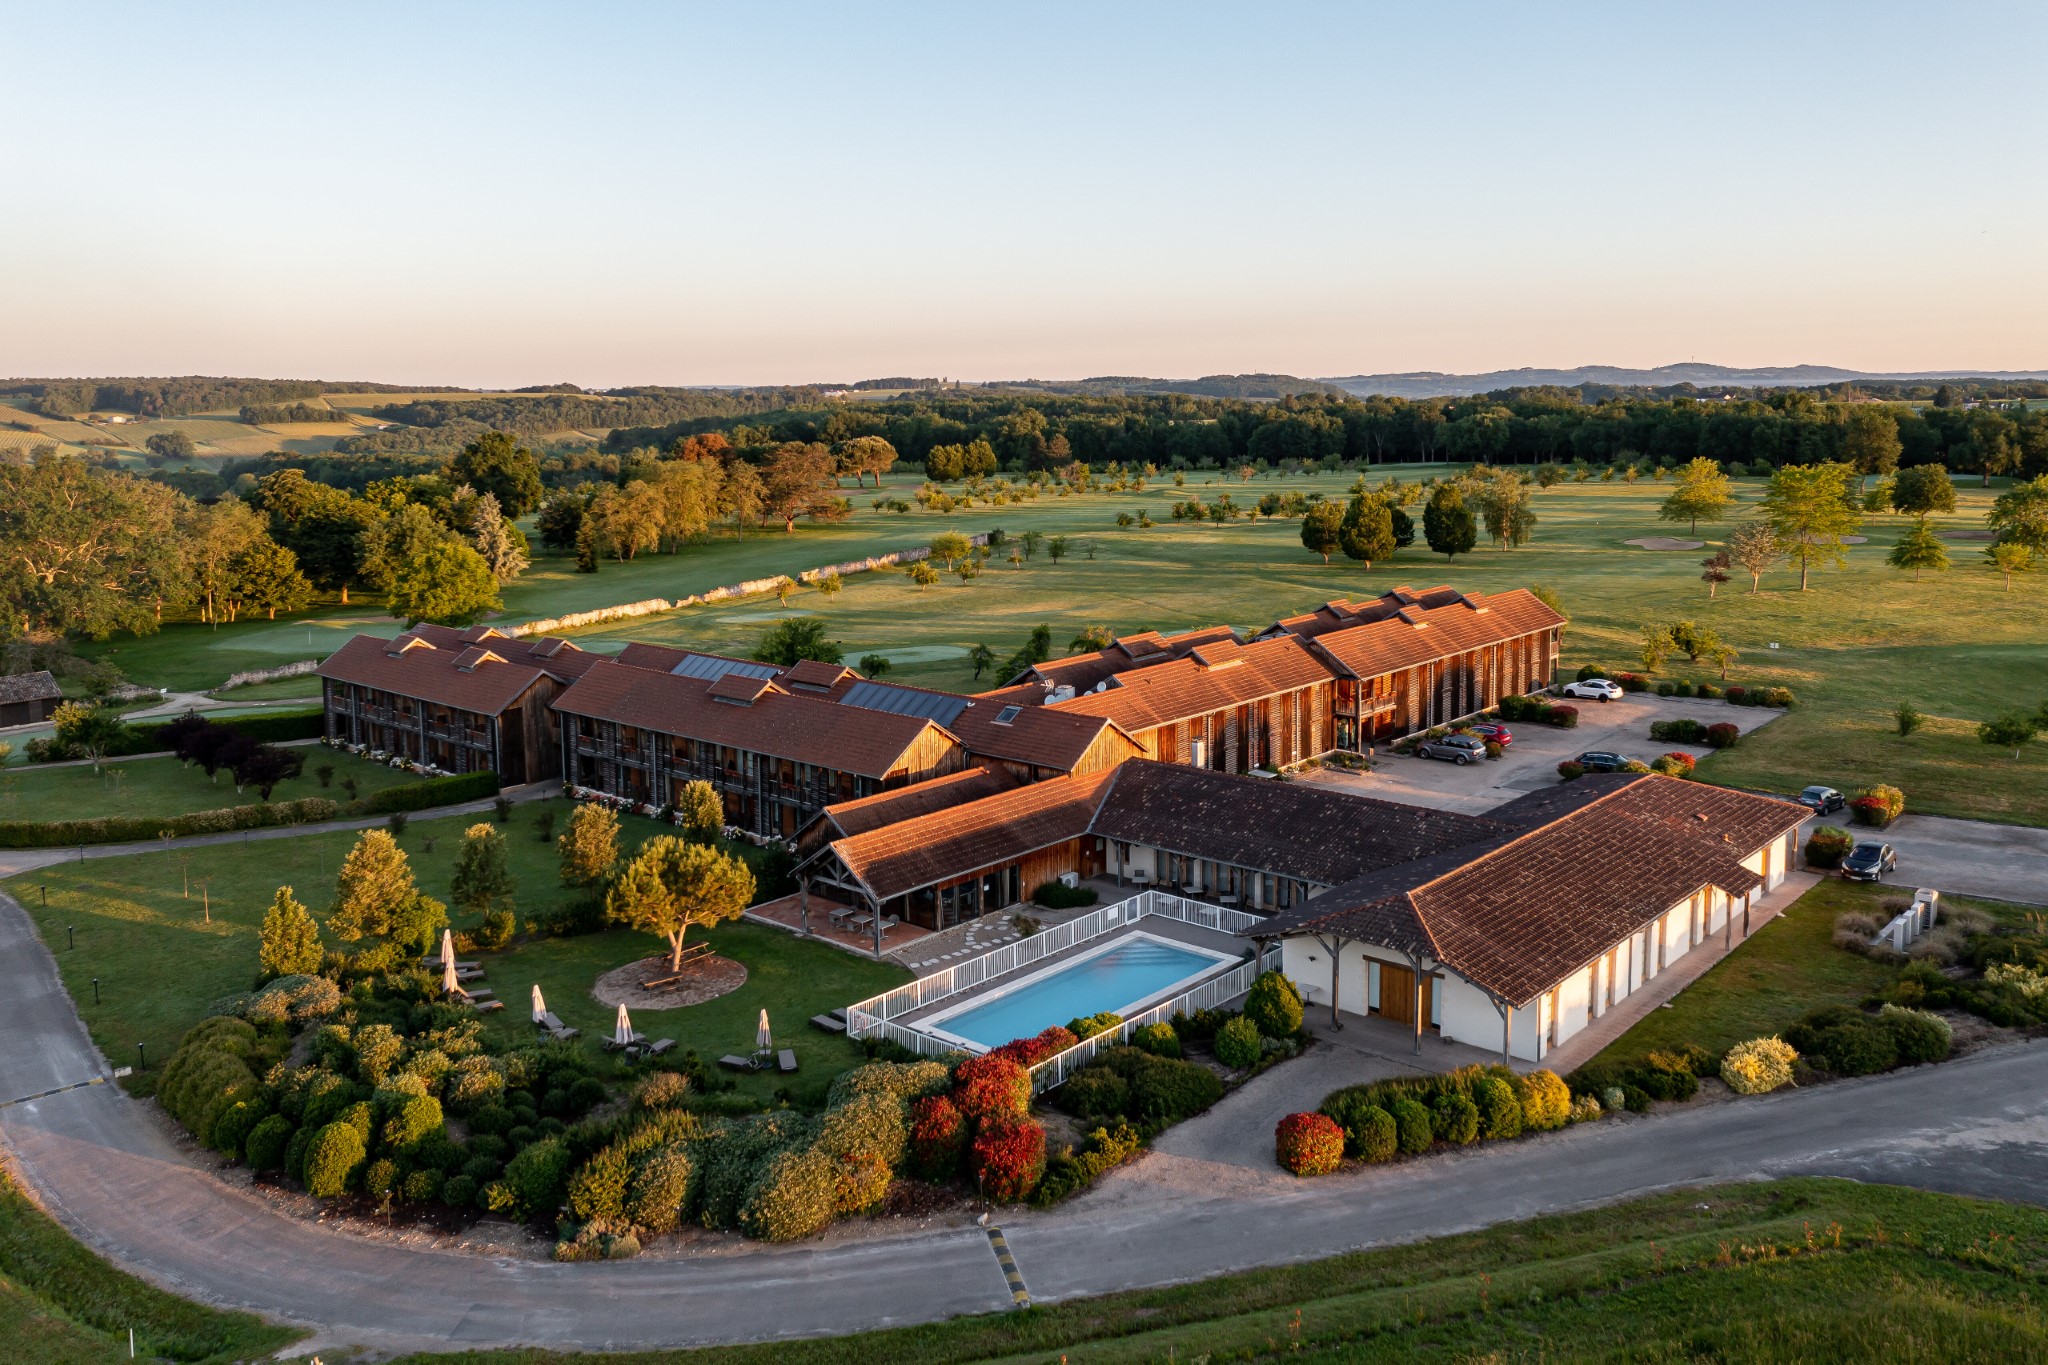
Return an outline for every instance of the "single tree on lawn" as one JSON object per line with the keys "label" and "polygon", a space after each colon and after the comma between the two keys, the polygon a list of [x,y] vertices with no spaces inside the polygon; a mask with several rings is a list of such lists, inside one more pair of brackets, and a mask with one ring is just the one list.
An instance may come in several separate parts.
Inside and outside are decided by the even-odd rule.
{"label": "single tree on lawn", "polygon": [[1642,626],[1640,656],[1646,672],[1656,673],[1676,647],[1670,628],[1655,625]]}
{"label": "single tree on lawn", "polygon": [[276,785],[299,776],[303,769],[303,755],[297,750],[266,744],[250,744],[245,748],[237,745],[232,755],[233,771],[238,787],[254,787],[262,801],[268,802]]}
{"label": "single tree on lawn", "polygon": [[843,578],[838,572],[832,572],[821,576],[816,580],[814,585],[820,593],[829,599],[839,594],[843,589]]}
{"label": "single tree on lawn", "polygon": [[1465,505],[1463,497],[1456,487],[1446,484],[1437,488],[1431,495],[1424,514],[1424,536],[1431,551],[1445,554],[1448,560],[1462,553],[1467,553],[1476,545],[1477,527],[1473,514]]}
{"label": "single tree on lawn", "polygon": [[1912,569],[1916,583],[1920,581],[1923,570],[1946,571],[1950,566],[1949,556],[1941,540],[1924,519],[1915,523],[1896,543],[1887,555],[1887,562],[1891,567],[1901,570]]}
{"label": "single tree on lawn", "polygon": [[1067,653],[1099,651],[1110,647],[1114,642],[1114,635],[1107,625],[1093,625],[1083,629],[1067,646]]}
{"label": "single tree on lawn", "polygon": [[1727,552],[1732,561],[1752,577],[1751,595],[1757,595],[1761,574],[1783,557],[1783,551],[1775,531],[1766,522],[1752,521],[1737,527],[1727,542]]}
{"label": "single tree on lawn", "polygon": [[826,623],[820,616],[802,616],[779,621],[764,632],[751,655],[756,660],[786,667],[808,660],[830,663],[843,662],[842,645],[825,637]]}
{"label": "single tree on lawn", "polygon": [[1913,465],[1899,470],[1893,480],[1890,499],[1893,510],[1903,514],[1924,518],[1935,512],[1953,512],[1956,507],[1956,491],[1948,470],[1940,464]]}
{"label": "single tree on lawn", "polygon": [[1697,664],[1702,657],[1711,657],[1718,653],[1722,647],[1717,635],[1710,627],[1702,627],[1689,620],[1676,622],[1668,631],[1668,637],[1674,649],[1685,654],[1690,662]]}
{"label": "single tree on lawn", "polygon": [[684,838],[697,843],[715,843],[721,835],[725,822],[725,813],[722,799],[710,783],[702,780],[692,780],[685,784],[675,804],[675,813]]}
{"label": "single tree on lawn", "polygon": [[1810,567],[1816,562],[1846,568],[1847,558],[1843,537],[1857,532],[1862,516],[1850,500],[1851,467],[1837,462],[1806,466],[1785,465],[1772,475],[1760,505],[1780,543],[1800,565],[1801,591],[1807,590]]}
{"label": "single tree on lawn", "polygon": [[908,570],[908,576],[921,592],[940,581],[939,571],[927,560],[921,559],[914,562]]}
{"label": "single tree on lawn", "polygon": [[2030,571],[2033,561],[2033,553],[2027,546],[2014,542],[1998,542],[1986,548],[1985,554],[1992,564],[2003,576],[2006,592],[2011,592],[2013,574]]}
{"label": "single tree on lawn", "polygon": [[1700,520],[1720,521],[1734,501],[1734,486],[1717,460],[1701,457],[1692,460],[1679,472],[1677,485],[1660,506],[1658,516],[1662,521],[1686,521],[1694,534]]}
{"label": "single tree on lawn", "polygon": [[1046,543],[1046,552],[1056,565],[1069,550],[1069,538],[1063,535],[1050,537]]}
{"label": "single tree on lawn", "polygon": [[1303,517],[1300,538],[1304,547],[1320,556],[1326,565],[1332,552],[1341,548],[1344,511],[1332,503],[1324,502],[1309,507]]}
{"label": "single tree on lawn", "polygon": [[774,585],[779,604],[786,609],[790,598],[797,592],[797,583],[785,574],[777,578]]}
{"label": "single tree on lawn", "polygon": [[859,671],[870,678],[878,678],[889,672],[892,667],[892,662],[886,654],[878,653],[869,653],[861,657],[858,665]]}
{"label": "single tree on lawn", "polygon": [[448,920],[443,904],[419,892],[406,856],[386,830],[366,830],[344,860],[337,882],[336,896],[327,916],[327,931],[342,942],[374,941],[357,955],[358,965],[370,970],[394,968],[407,953],[425,952]]}
{"label": "single tree on lawn", "polygon": [[969,650],[968,657],[974,669],[974,677],[978,682],[984,670],[994,665],[998,657],[996,651],[986,643],[978,643]]}
{"label": "single tree on lawn", "polygon": [[2001,543],[2018,543],[2037,554],[2048,553],[2048,474],[2028,481],[2017,483],[1997,496],[1986,520]]}
{"label": "single tree on lawn", "polygon": [[1909,737],[1925,725],[1926,716],[1909,703],[1902,701],[1896,705],[1894,712],[1894,721],[1897,734],[1902,738]]}
{"label": "single tree on lawn", "polygon": [[566,830],[556,841],[560,879],[565,886],[586,888],[599,885],[609,877],[618,860],[619,817],[609,807],[593,802],[585,802],[575,807]]}
{"label": "single tree on lawn", "polygon": [[413,626],[424,620],[445,625],[464,625],[501,606],[497,580],[482,556],[466,545],[448,540],[427,544],[391,568],[387,598],[387,612]]}
{"label": "single tree on lawn", "polygon": [[96,774],[108,753],[124,735],[127,728],[117,715],[107,709],[73,701],[64,701],[52,714],[54,736],[60,746],[74,751],[91,760]]}
{"label": "single tree on lawn", "polygon": [[955,532],[944,532],[933,538],[929,552],[930,559],[939,563],[948,571],[958,562],[968,557],[972,550],[972,543],[966,535]]}
{"label": "single tree on lawn", "polygon": [[312,596],[313,586],[299,570],[296,555],[291,551],[265,536],[233,557],[228,564],[229,592],[242,609],[266,611],[268,619],[274,620],[278,610],[295,610],[304,606]]}
{"label": "single tree on lawn", "polygon": [[2039,725],[2035,717],[2021,713],[2012,713],[1979,724],[1979,738],[1984,743],[2012,750],[2012,757],[2016,760],[2024,746],[2035,738],[2039,731]]}
{"label": "single tree on lawn", "polygon": [[1701,579],[1709,584],[1710,600],[1714,597],[1719,586],[1730,580],[1733,561],[1729,551],[1724,547],[1701,561],[1703,569]]}
{"label": "single tree on lawn", "polygon": [[272,976],[317,973],[323,960],[318,925],[306,907],[296,900],[292,886],[280,886],[265,914],[259,934],[259,962],[263,972]]}
{"label": "single tree on lawn", "polygon": [[466,911],[479,914],[512,907],[513,882],[508,869],[504,837],[495,824],[479,821],[466,829],[455,861],[451,886],[451,900]]}
{"label": "single tree on lawn", "polygon": [[1020,538],[1020,544],[1026,560],[1030,559],[1042,545],[1045,538],[1042,532],[1035,530],[1027,530]]}
{"label": "single tree on lawn", "polygon": [[755,877],[744,862],[713,847],[662,834],[649,840],[622,870],[606,896],[606,918],[612,922],[668,939],[671,970],[678,970],[685,936],[691,927],[710,927],[737,918],[751,901],[755,888]]}
{"label": "single tree on lawn", "polygon": [[1351,500],[1340,522],[1339,542],[1346,557],[1362,562],[1368,571],[1373,561],[1391,558],[1395,551],[1393,526],[1390,512],[1384,501],[1361,494]]}

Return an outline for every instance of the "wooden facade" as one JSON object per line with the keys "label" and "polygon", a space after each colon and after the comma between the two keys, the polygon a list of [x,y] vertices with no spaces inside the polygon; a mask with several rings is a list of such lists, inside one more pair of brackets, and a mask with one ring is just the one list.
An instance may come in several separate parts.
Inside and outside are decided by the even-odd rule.
{"label": "wooden facade", "polygon": [[457,774],[490,769],[509,787],[559,776],[558,718],[549,704],[562,687],[555,679],[542,673],[512,704],[495,713],[477,712],[396,692],[328,677],[322,679],[325,734],[333,742],[359,745]]}
{"label": "wooden facade", "polygon": [[1558,646],[1556,629],[1545,629],[1370,677],[1338,676],[1331,690],[1331,748],[1354,752],[1497,708],[1503,697],[1544,690],[1555,675]]}
{"label": "wooden facade", "polygon": [[1331,747],[1329,718],[1333,688],[1330,682],[1319,683],[1145,730],[1138,735],[1146,758],[1236,774],[1267,766],[1281,769],[1327,753]]}

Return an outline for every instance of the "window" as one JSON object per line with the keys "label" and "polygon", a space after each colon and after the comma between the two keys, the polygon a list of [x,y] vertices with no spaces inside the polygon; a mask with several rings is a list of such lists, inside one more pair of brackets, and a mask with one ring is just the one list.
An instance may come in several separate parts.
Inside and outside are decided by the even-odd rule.
{"label": "window", "polygon": [[993,723],[1000,725],[1011,725],[1021,713],[1022,706],[1014,705],[1007,705],[1000,710]]}

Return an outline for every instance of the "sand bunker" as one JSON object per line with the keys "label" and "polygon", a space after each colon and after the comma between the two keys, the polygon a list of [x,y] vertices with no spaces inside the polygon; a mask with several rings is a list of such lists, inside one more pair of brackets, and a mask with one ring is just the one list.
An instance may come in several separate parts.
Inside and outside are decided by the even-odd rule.
{"label": "sand bunker", "polygon": [[1644,537],[1629,540],[1625,543],[1647,550],[1656,551],[1680,551],[1704,548],[1704,541],[1663,537]]}
{"label": "sand bunker", "polygon": [[1942,539],[1957,541],[1979,541],[1988,542],[1996,539],[1996,532],[1986,529],[1943,530],[1939,534]]}
{"label": "sand bunker", "polygon": [[601,976],[592,988],[595,999],[608,1006],[626,1005],[631,1010],[660,1010],[700,1004],[732,992],[747,982],[747,969],[739,963],[716,955],[685,963],[680,980],[671,985],[650,988],[646,983],[673,977],[667,955],[657,955],[625,965]]}

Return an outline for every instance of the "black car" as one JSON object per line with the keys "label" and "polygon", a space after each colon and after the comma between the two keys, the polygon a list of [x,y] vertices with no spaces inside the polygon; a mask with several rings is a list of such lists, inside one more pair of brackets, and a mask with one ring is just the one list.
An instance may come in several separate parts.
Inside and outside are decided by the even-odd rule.
{"label": "black car", "polygon": [[1842,861],[1841,874],[1847,880],[1876,882],[1896,870],[1896,854],[1890,845],[1878,842],[1859,842]]}
{"label": "black car", "polygon": [[1611,772],[1620,771],[1630,760],[1616,753],[1604,751],[1591,751],[1580,754],[1576,760],[1588,773]]}
{"label": "black car", "polygon": [[1822,785],[1808,785],[1795,798],[1796,802],[1823,816],[1845,808],[1847,799],[1838,790]]}

